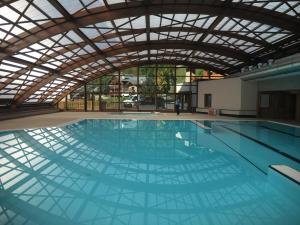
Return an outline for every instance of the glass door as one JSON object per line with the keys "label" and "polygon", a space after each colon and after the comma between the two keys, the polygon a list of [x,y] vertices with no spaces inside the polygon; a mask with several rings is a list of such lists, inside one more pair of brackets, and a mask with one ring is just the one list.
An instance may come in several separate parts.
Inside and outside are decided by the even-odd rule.
{"label": "glass door", "polygon": [[177,94],[177,98],[180,99],[181,107],[181,111],[186,112],[191,112],[191,92],[182,92]]}

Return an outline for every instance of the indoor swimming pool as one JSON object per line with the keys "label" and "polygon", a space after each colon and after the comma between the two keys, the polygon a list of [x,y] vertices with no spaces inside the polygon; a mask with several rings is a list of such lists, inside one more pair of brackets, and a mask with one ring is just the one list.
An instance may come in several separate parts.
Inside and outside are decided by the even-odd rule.
{"label": "indoor swimming pool", "polygon": [[287,193],[270,180],[268,173],[270,164],[283,164],[300,170],[300,128],[261,121],[202,121],[180,120],[131,120],[89,119],[58,127],[30,129],[0,132],[0,224],[29,225],[109,225],[231,225],[235,224],[264,225],[300,224],[300,205],[297,197]]}

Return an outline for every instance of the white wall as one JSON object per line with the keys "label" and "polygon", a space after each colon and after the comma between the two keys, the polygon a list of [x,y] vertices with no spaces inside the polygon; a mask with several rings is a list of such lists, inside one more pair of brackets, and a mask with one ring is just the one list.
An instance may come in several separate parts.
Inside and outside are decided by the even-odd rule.
{"label": "white wall", "polygon": [[255,81],[242,81],[242,87],[241,109],[244,110],[256,110],[257,108],[258,89],[257,82]]}
{"label": "white wall", "polygon": [[198,107],[204,108],[204,95],[207,94],[212,94],[212,107],[215,108],[230,109],[234,109],[239,110],[241,107],[241,79],[239,78],[232,78],[228,79],[216,80],[206,81],[202,81],[198,83]]}
{"label": "white wall", "polygon": [[[198,82],[198,107],[204,108],[204,94],[212,94],[212,108],[221,109],[222,114],[243,115],[256,115],[257,99],[257,83],[252,81],[247,82],[243,81],[239,78],[232,78],[228,79],[216,80]],[[203,109],[202,112],[206,112]]]}

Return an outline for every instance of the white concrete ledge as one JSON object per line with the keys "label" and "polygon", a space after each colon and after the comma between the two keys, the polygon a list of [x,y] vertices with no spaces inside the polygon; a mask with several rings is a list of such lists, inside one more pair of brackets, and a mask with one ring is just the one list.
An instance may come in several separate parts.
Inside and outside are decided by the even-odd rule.
{"label": "white concrete ledge", "polygon": [[196,108],[196,112],[203,113],[209,114],[208,113],[208,108]]}
{"label": "white concrete ledge", "polygon": [[117,114],[136,114],[134,115],[138,114],[136,115],[140,114],[142,115],[151,114],[160,114],[160,112],[144,112],[140,111],[142,112],[136,111],[123,111]]}
{"label": "white concrete ledge", "polygon": [[256,116],[257,112],[256,114],[256,110],[240,110],[224,109],[220,109],[220,114],[231,115],[246,116]]}
{"label": "white concrete ledge", "polygon": [[270,169],[274,170],[279,173],[283,176],[292,181],[300,185],[300,171],[297,170],[285,165],[269,165]]}
{"label": "white concrete ledge", "polygon": [[289,199],[297,204],[300,204],[300,172],[288,166],[284,165],[271,165],[269,166],[268,175],[268,180],[272,186],[278,190],[283,195],[289,198]]}
{"label": "white concrete ledge", "polygon": [[198,126],[203,129],[205,133],[211,133],[211,130],[213,130],[209,127],[208,127],[201,123],[197,121],[193,120],[193,124],[194,123]]}

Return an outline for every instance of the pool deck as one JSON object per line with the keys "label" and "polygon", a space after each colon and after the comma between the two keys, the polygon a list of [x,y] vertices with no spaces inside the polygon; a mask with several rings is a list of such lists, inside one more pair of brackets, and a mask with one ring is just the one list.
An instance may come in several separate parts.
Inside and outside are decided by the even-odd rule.
{"label": "pool deck", "polygon": [[[220,116],[212,116],[204,114],[194,113],[182,113],[178,116],[174,113],[160,113],[156,114],[144,113],[127,113],[105,112],[59,112],[57,113],[45,114],[14,119],[4,120],[0,121],[0,130],[8,130],[23,129],[32,128],[51,127],[60,126],[64,124],[83,119],[129,119],[152,120],[219,120],[260,120],[255,118],[243,118]],[[297,123],[283,121],[279,122],[285,122],[296,125],[300,125]]]}
{"label": "pool deck", "polygon": [[240,119],[238,118],[219,116],[211,116],[203,114],[195,113],[182,113],[178,116],[174,113],[167,113],[151,114],[139,113],[141,114],[133,113],[124,113],[102,112],[59,112],[57,113],[46,114],[40,115],[27,117],[7,120],[0,121],[0,130],[24,129],[29,128],[52,127],[58,126],[67,123],[78,120],[85,119],[94,119],[92,118],[101,119],[135,119],[148,120],[146,119],[155,120],[187,120],[216,119]]}

